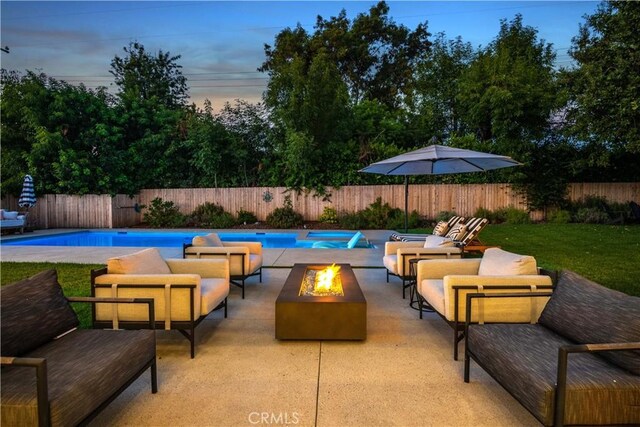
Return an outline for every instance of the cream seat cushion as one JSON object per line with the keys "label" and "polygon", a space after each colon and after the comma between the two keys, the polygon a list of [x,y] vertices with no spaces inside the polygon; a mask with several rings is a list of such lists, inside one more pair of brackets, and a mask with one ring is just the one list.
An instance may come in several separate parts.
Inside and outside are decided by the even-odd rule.
{"label": "cream seat cushion", "polygon": [[171,270],[156,248],[149,248],[133,254],[110,258],[107,261],[108,274],[171,274]]}
{"label": "cream seat cushion", "polygon": [[216,307],[229,295],[229,284],[227,280],[222,278],[208,278],[201,280],[201,315],[206,315],[212,311]]}
{"label": "cream seat cushion", "polygon": [[261,267],[263,262],[261,254],[252,254],[254,253],[250,254],[250,265],[249,272],[252,273]]}
{"label": "cream seat cushion", "polygon": [[192,246],[218,247],[222,247],[223,245],[222,241],[216,233],[211,233],[204,236],[197,236],[193,237],[192,242]]}
{"label": "cream seat cushion", "polygon": [[416,285],[418,285],[417,289],[419,294],[440,314],[445,314],[444,280],[440,279],[425,279]]}
{"label": "cream seat cushion", "polygon": [[531,256],[511,253],[498,248],[490,248],[485,251],[479,266],[478,275],[537,275],[537,266],[535,258]]}
{"label": "cream seat cushion", "polygon": [[398,272],[398,264],[397,255],[385,255],[383,258],[383,263],[386,268],[391,272],[395,274],[399,273]]}

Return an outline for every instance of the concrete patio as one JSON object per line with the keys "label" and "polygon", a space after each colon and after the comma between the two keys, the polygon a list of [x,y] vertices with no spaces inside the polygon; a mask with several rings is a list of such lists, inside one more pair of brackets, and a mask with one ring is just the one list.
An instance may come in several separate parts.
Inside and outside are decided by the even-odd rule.
{"label": "concrete patio", "polygon": [[[188,341],[176,331],[157,331],[159,392],[155,395],[150,392],[150,376],[146,373],[105,409],[92,424],[98,426],[238,426],[247,425],[356,426],[384,425],[411,426],[533,426],[539,423],[500,386],[476,365],[472,366],[471,383],[465,384],[462,379],[463,362],[452,360],[451,328],[436,315],[427,313],[422,321],[402,296],[400,281],[394,277],[388,285],[381,264],[383,242],[389,234],[384,232],[364,232],[377,245],[378,249],[334,250],[265,249],[264,283],[254,278],[247,280],[246,299],[240,299],[240,289],[232,286],[229,302],[229,317],[224,320],[221,312],[213,312],[196,330],[196,358],[190,360]],[[275,300],[290,270],[286,268],[296,262],[335,262],[351,262],[368,304],[368,337],[364,342],[300,341],[277,341],[274,336]],[[80,250],[2,246],[2,261],[27,261],[102,262],[109,256],[138,250],[134,248],[84,248]],[[164,256],[178,256],[170,251],[163,250]]]}

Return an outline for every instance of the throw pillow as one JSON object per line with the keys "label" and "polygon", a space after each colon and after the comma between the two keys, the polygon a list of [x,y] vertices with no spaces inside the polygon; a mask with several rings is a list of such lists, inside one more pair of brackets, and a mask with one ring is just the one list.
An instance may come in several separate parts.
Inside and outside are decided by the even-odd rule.
{"label": "throw pillow", "polygon": [[485,251],[479,266],[478,275],[534,275],[538,274],[536,260],[531,256],[511,253],[498,248],[490,248]]}
{"label": "throw pillow", "polygon": [[[559,334],[577,343],[640,342],[640,298],[607,288],[569,271],[565,270],[560,273],[559,280],[551,298],[546,305],[539,319],[539,323]],[[598,352],[598,356],[602,357],[636,375],[640,375],[640,351],[616,351],[614,352]]]}
{"label": "throw pillow", "polygon": [[443,221],[439,221],[436,225],[433,230],[433,235],[438,236],[445,236],[448,230],[449,230],[449,226],[447,222]]}
{"label": "throw pillow", "polygon": [[73,310],[64,296],[62,289],[57,280],[57,274],[55,270],[47,270],[24,280],[2,287],[0,293],[0,322],[2,326],[1,343],[2,356],[20,356],[50,341],[56,337],[78,326],[78,320]]}
{"label": "throw pillow", "polygon": [[452,240],[457,241],[461,240],[467,232],[467,228],[465,224],[457,224],[450,229],[445,236],[446,237]]}
{"label": "throw pillow", "polygon": [[150,248],[139,252],[124,256],[111,258],[107,260],[108,274],[171,274],[171,270],[156,248]]}
{"label": "throw pillow", "polygon": [[216,233],[211,233],[204,236],[195,236],[192,240],[192,246],[217,247],[222,247],[223,245],[222,241]]}
{"label": "throw pillow", "polygon": [[454,242],[450,239],[445,237],[432,235],[430,235],[425,238],[424,248],[447,247],[454,246]]}

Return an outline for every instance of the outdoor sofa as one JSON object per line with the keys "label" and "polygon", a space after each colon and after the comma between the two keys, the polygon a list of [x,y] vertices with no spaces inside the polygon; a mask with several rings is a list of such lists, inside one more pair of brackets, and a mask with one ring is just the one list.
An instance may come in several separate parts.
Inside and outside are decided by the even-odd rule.
{"label": "outdoor sofa", "polygon": [[[520,294],[517,298],[550,298],[540,316],[531,318],[531,324],[467,324],[465,358],[464,381],[469,382],[471,358],[475,361],[508,391],[545,426],[580,425],[640,425],[640,299],[602,286],[569,271],[561,271],[553,294]],[[472,317],[480,301],[503,300],[506,295],[491,295],[481,292],[466,297],[474,302],[467,305],[467,318]]]}
{"label": "outdoor sofa", "polygon": [[[190,341],[191,358],[195,357],[195,329],[212,311],[223,308],[225,319],[227,315],[227,299],[229,292],[229,265],[227,259],[164,259],[155,247],[128,255],[108,259],[106,268],[93,270],[91,274],[91,296],[104,297],[153,298],[155,302],[155,328],[168,330],[176,329]],[[103,327],[112,323],[118,328],[136,329],[145,327],[145,313],[135,308],[97,305],[92,313],[94,326]]]}
{"label": "outdoor sofa", "polygon": [[223,242],[215,232],[204,236],[195,236],[192,240],[192,244],[183,244],[183,258],[208,259],[224,259],[228,260],[230,273],[230,283],[240,287],[242,291],[242,300],[245,296],[245,280],[250,277],[255,276],[259,276],[259,281],[262,282],[262,268],[263,262],[262,243],[245,241],[240,242],[228,241]]}
{"label": "outdoor sofa", "polygon": [[21,235],[24,233],[24,228],[26,224],[26,214],[21,214],[16,211],[7,211],[1,208],[0,213],[0,230],[18,229]]}
{"label": "outdoor sofa", "polygon": [[2,371],[0,375],[1,383],[1,426],[72,426],[87,423],[144,372],[150,369],[152,394],[157,392],[155,330],[122,331],[114,330],[77,329],[79,321],[69,302],[89,302],[95,305],[99,301],[124,303],[128,306],[139,306],[153,324],[153,300],[126,299],[65,298],[55,270],[48,270],[16,283],[2,287],[0,293]]}
{"label": "outdoor sofa", "polygon": [[[419,316],[423,318],[423,310],[429,306],[453,328],[453,353],[454,361],[458,359],[458,344],[464,337],[464,330],[466,319],[466,294],[471,293],[484,292],[488,293],[547,292],[552,289],[553,281],[550,275],[540,273],[535,259],[531,256],[516,254],[497,248],[491,248],[486,250],[482,258],[451,259],[435,259],[419,261],[417,265],[416,286]],[[498,302],[488,301],[479,305],[473,313],[472,322],[488,323],[495,322],[529,322],[532,316],[539,315],[544,307],[545,300],[538,298],[528,299],[512,299]]]}

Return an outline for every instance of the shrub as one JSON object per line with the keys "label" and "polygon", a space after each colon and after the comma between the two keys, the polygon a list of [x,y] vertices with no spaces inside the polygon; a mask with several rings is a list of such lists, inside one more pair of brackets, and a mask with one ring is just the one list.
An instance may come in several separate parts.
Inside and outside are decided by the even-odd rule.
{"label": "shrub", "polygon": [[361,212],[350,213],[342,213],[338,215],[338,222],[342,228],[349,229],[355,229],[353,230],[363,229],[367,228],[365,220]]}
{"label": "shrub", "polygon": [[181,227],[185,225],[188,217],[179,212],[179,208],[171,201],[165,201],[161,198],[157,197],[151,201],[151,204],[148,210],[143,216],[143,221],[153,228],[172,228]]}
{"label": "shrub", "polygon": [[508,224],[527,224],[532,223],[528,212],[524,210],[513,207],[509,207],[504,209],[505,221]]}
{"label": "shrub", "polygon": [[274,228],[290,228],[302,225],[303,223],[303,216],[293,209],[290,195],[286,195],[283,207],[274,209],[267,217],[266,221],[268,225]]}
{"label": "shrub", "polygon": [[327,206],[326,206],[323,211],[319,218],[319,222],[331,224],[335,224],[338,223],[338,216],[337,212],[334,208]]}
{"label": "shrub", "polygon": [[[399,214],[394,211],[388,219],[387,221],[386,228],[392,230],[400,230],[405,228],[405,219],[404,212],[398,210]],[[424,223],[418,212],[414,210],[409,214],[408,219],[408,228],[418,228]]]}
{"label": "shrub", "polygon": [[567,210],[555,210],[557,211],[550,212],[547,217],[547,222],[555,224],[565,224],[571,222],[571,213]]}
{"label": "shrub", "polygon": [[393,219],[404,214],[402,212],[399,208],[393,208],[387,203],[382,204],[382,198],[378,197],[371,205],[361,212],[361,214],[365,221],[365,227],[371,229],[383,229],[388,227],[389,220],[396,221]]}
{"label": "shrub", "polygon": [[240,224],[254,224],[259,221],[258,220],[255,214],[249,211],[246,211],[242,209],[237,212],[237,223]]}
{"label": "shrub", "polygon": [[191,219],[194,225],[198,227],[219,228],[231,228],[236,222],[232,215],[224,210],[221,206],[210,202],[206,202],[195,209],[191,216]]}
{"label": "shrub", "polygon": [[608,222],[610,220],[609,216],[606,212],[599,209],[595,207],[585,207],[578,209],[574,216],[574,221],[581,223],[587,223],[591,224],[604,223]]}

